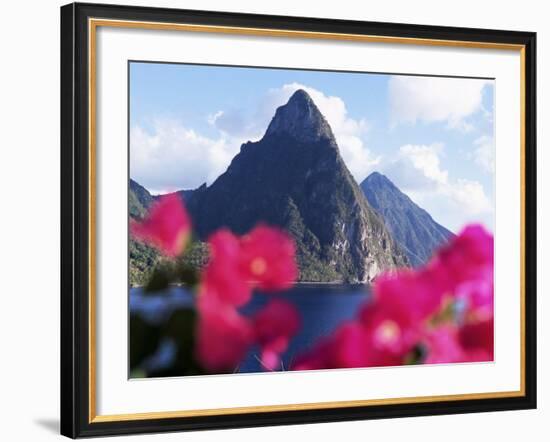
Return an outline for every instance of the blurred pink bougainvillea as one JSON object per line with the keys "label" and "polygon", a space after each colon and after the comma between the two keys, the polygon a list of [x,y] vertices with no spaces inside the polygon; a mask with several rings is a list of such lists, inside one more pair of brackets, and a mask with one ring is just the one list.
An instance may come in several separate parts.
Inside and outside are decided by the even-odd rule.
{"label": "blurred pink bougainvillea", "polygon": [[479,225],[469,225],[456,237],[440,250],[423,269],[405,269],[380,276],[374,283],[372,299],[366,302],[357,318],[340,326],[333,335],[322,340],[310,351],[298,358],[292,368],[297,370],[398,365],[413,363],[443,363],[489,361],[493,360],[493,237]]}
{"label": "blurred pink bougainvillea", "polygon": [[[231,323],[220,317],[217,325],[221,333],[217,336],[210,332],[207,324],[208,316],[204,314],[200,306],[212,299],[228,317],[236,321],[236,318],[253,332],[249,345],[259,344],[261,348],[261,360],[264,367],[272,371],[279,365],[279,355],[286,350],[289,340],[299,329],[299,316],[294,305],[279,299],[270,302],[251,319],[239,313],[236,308],[249,302],[253,289],[258,288],[268,292],[286,289],[293,285],[297,276],[297,269],[294,244],[291,238],[282,230],[264,225],[259,225],[247,234],[239,238],[225,228],[214,233],[208,240],[211,254],[210,260],[202,272],[199,293],[199,314],[196,345],[198,358],[203,365],[208,368],[216,367],[228,370],[236,368],[243,356],[241,341],[223,338],[223,335],[232,333]],[[223,324],[229,325],[223,333]]]}
{"label": "blurred pink bougainvillea", "polygon": [[[291,338],[299,329],[300,319],[296,308],[290,303],[280,299],[272,299],[252,319],[242,314],[237,309],[250,301],[252,292],[256,288],[266,292],[273,292],[291,288],[298,275],[294,243],[288,234],[281,229],[260,224],[245,235],[238,237],[227,229],[221,229],[213,233],[208,240],[210,259],[199,275],[196,306],[198,316],[194,333],[195,357],[205,371],[215,373],[235,371],[252,345],[260,345],[262,365],[267,369],[274,370],[279,364],[279,357],[286,349]],[[160,198],[152,207],[147,217],[140,222],[133,221],[130,227],[133,237],[154,247],[170,260],[182,255],[191,233],[191,221],[182,201],[177,195],[171,194]]]}
{"label": "blurred pink bougainvillea", "polygon": [[[299,370],[385,366],[409,364],[490,361],[494,358],[493,313],[493,237],[481,225],[469,225],[436,253],[429,263],[421,268],[400,270],[383,274],[377,278],[356,317],[341,324],[331,335],[323,337],[286,369]],[[293,304],[275,296],[250,318],[238,310],[250,301],[253,291],[276,292],[291,288],[298,276],[295,245],[291,237],[279,228],[260,224],[245,235],[238,236],[226,229],[215,231],[208,240],[209,260],[198,274],[196,309],[197,317],[193,334],[195,358],[205,372],[222,373],[236,371],[251,348],[260,348],[260,360],[265,370],[276,370],[281,366],[280,358],[300,328],[300,318]],[[145,219],[131,224],[131,233],[135,238],[153,246],[171,261],[181,256],[191,235],[191,220],[180,198],[174,194],[159,198]]]}
{"label": "blurred pink bougainvillea", "polygon": [[280,355],[286,351],[290,340],[298,331],[300,327],[300,318],[295,308],[290,302],[280,299],[273,299],[254,316],[253,321],[255,336],[256,340],[261,348],[261,361],[264,367],[270,370],[276,369],[280,362]]}
{"label": "blurred pink bougainvillea", "polygon": [[253,289],[258,288],[264,291],[278,291],[290,288],[294,283],[297,277],[297,269],[294,244],[290,236],[280,229],[260,224],[247,234],[239,238],[227,229],[220,229],[210,236],[208,241],[210,252],[210,259],[202,274],[201,293],[205,296],[217,296],[220,300],[236,306],[242,306],[250,300]]}
{"label": "blurred pink bougainvillea", "polygon": [[148,215],[143,221],[139,222],[132,220],[130,226],[130,230],[133,236],[137,239],[147,243],[156,248],[163,254],[169,257],[175,257],[181,254],[184,250],[190,235],[191,229],[191,221],[179,197],[175,194],[171,194],[163,196],[153,204]]}
{"label": "blurred pink bougainvillea", "polygon": [[208,241],[210,256],[209,261],[201,273],[201,282],[198,294],[202,297],[216,298],[220,301],[229,305],[238,306],[244,305],[250,300],[252,291],[251,285],[247,280],[247,274],[243,272],[239,264],[241,257],[241,246],[239,238],[227,229],[222,229],[212,234]]}
{"label": "blurred pink bougainvillea", "polygon": [[246,317],[240,314],[232,305],[224,303],[212,296],[200,296],[197,302],[199,317],[196,332],[196,356],[205,369],[211,372],[224,372],[234,370],[239,364],[252,344],[254,336],[252,325]]}
{"label": "blurred pink bougainvillea", "polygon": [[241,239],[241,265],[249,280],[258,288],[264,291],[278,291],[287,289],[293,285],[298,275],[295,257],[295,246],[291,237],[283,230],[260,224]]}

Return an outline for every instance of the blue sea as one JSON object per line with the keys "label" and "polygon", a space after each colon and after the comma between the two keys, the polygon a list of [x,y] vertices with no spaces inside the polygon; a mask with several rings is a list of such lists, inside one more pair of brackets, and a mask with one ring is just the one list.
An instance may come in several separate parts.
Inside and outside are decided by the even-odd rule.
{"label": "blue sea", "polygon": [[[274,296],[281,297],[295,305],[301,317],[301,328],[297,335],[292,339],[286,352],[282,356],[280,369],[284,370],[291,365],[294,358],[313,346],[318,339],[331,334],[338,325],[345,321],[353,318],[357,313],[360,307],[368,298],[367,286],[361,285],[327,284],[298,284],[290,290],[275,294],[254,293],[252,300],[241,309],[242,313],[248,316],[252,315]],[[145,294],[141,288],[130,288],[130,313],[137,315],[149,323],[159,325],[168,320],[173,311],[183,308],[193,308],[194,301],[192,294],[182,287],[175,286],[159,295]],[[168,367],[175,351],[175,344],[169,341],[162,341],[156,353],[145,362],[150,368]],[[247,373],[263,371],[259,362],[259,350],[253,347],[238,369],[239,373]]]}

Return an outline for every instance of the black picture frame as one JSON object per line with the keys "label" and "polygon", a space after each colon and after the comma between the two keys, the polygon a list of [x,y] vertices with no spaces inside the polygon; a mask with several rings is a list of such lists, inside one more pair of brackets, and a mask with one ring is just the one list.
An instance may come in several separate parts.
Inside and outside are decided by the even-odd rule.
{"label": "black picture frame", "polygon": [[[79,437],[191,430],[231,428],[447,414],[536,408],[536,121],[536,33],[523,32],[323,19],[157,8],[72,3],[61,8],[61,291],[61,434],[73,438]],[[363,406],[247,413],[211,416],[150,418],[136,420],[94,421],[91,417],[89,358],[90,326],[89,283],[90,247],[88,232],[90,222],[89,203],[90,199],[88,142],[89,138],[89,85],[88,80],[89,40],[88,18],[98,18],[167,23],[179,23],[250,28],[382,36],[462,42],[493,43],[523,46],[524,58],[524,252],[524,388],[521,396]]]}

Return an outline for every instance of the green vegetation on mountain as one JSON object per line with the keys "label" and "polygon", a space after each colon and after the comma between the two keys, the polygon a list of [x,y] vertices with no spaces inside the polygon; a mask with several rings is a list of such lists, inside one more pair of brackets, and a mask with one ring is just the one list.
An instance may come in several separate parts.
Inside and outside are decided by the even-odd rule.
{"label": "green vegetation on mountain", "polygon": [[144,285],[147,281],[150,275],[152,270],[159,261],[159,255],[155,249],[135,240],[130,239],[129,244],[129,284],[132,286]]}
{"label": "green vegetation on mountain", "polygon": [[[130,238],[129,243],[129,282],[130,286],[140,286],[146,284],[151,277],[153,269],[161,262],[162,258],[154,248],[143,243]],[[129,194],[129,205],[128,207],[131,220],[139,221],[146,215],[149,208],[156,199],[145,188],[134,181],[130,179]],[[196,239],[190,242],[185,254],[181,260],[181,264],[197,269],[202,268],[208,259],[208,249],[207,244]],[[179,193],[183,199],[193,191],[184,191]]]}

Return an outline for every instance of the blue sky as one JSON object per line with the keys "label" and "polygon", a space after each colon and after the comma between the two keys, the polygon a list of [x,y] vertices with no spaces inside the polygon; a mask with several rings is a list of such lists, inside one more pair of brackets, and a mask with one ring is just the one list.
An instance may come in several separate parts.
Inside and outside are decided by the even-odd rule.
{"label": "blue sky", "polygon": [[439,222],[456,232],[467,222],[481,222],[493,230],[494,204],[493,184],[494,172],[493,111],[494,83],[489,80],[292,70],[147,63],[131,62],[130,68],[130,176],[154,193],[197,187],[204,182],[210,183],[225,170],[243,142],[261,138],[276,108],[285,103],[296,89],[303,88],[309,93],[333,129],[346,164],[359,183],[374,170],[383,173]]}

